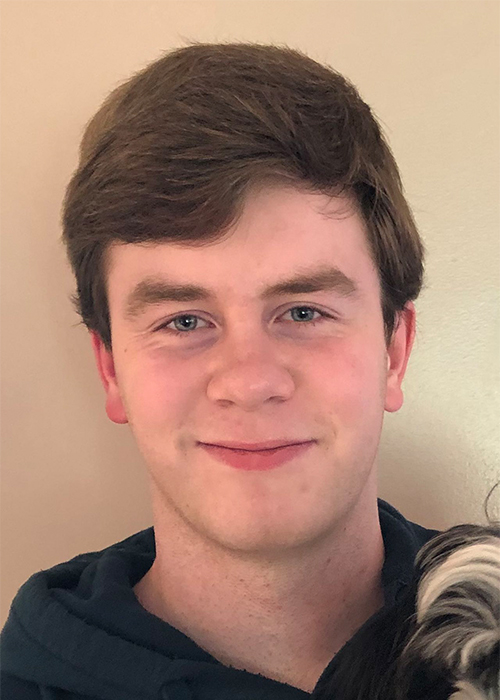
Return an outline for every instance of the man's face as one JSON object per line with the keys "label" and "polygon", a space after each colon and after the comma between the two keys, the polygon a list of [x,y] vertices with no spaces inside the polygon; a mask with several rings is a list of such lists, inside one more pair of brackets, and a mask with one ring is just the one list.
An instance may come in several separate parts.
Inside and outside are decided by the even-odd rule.
{"label": "man's face", "polygon": [[[264,552],[304,545],[330,533],[374,480],[374,466],[384,410],[398,410],[402,400],[400,387],[411,344],[413,328],[413,309],[402,319],[389,348],[385,344],[378,275],[371,258],[362,222],[348,200],[277,187],[249,194],[241,217],[224,240],[197,248],[170,243],[118,244],[109,249],[108,289],[113,349],[109,354],[94,334],[93,340],[100,373],[107,392],[107,413],[114,422],[129,422],[150,473],[156,503],[179,516],[200,535],[232,549]],[[199,443],[259,443],[278,440],[284,443],[313,442],[299,454],[270,469],[242,469],[225,463]],[[323,284],[302,284],[265,294],[267,289],[295,277],[310,277],[328,268],[331,272]],[[175,294],[168,287],[204,287],[208,296]]]}

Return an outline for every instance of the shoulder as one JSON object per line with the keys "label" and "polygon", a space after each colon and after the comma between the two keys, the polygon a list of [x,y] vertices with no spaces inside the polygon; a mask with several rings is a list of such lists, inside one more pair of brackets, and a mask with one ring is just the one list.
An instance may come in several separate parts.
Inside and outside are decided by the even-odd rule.
{"label": "shoulder", "polygon": [[42,700],[42,696],[40,688],[38,684],[24,680],[11,674],[2,672],[0,675],[0,697],[7,699],[9,698],[19,700]]}
{"label": "shoulder", "polygon": [[[12,602],[8,616],[0,635],[0,650],[2,666],[2,698],[28,699],[46,697],[44,683],[57,687],[61,676],[65,676],[74,663],[74,658],[81,656],[78,644],[93,643],[99,635],[99,629],[88,621],[108,607],[109,595],[120,589],[130,590],[130,581],[140,577],[150,566],[154,558],[154,528],[149,528],[104,549],[79,555],[52,568],[36,572],[22,585]],[[61,672],[61,659],[66,659],[67,663]],[[32,679],[41,681],[42,685],[38,686]]]}

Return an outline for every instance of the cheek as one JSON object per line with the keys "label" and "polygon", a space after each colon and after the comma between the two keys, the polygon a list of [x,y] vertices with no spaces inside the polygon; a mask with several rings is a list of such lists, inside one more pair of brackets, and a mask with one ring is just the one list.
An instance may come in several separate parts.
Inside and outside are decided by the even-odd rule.
{"label": "cheek", "polygon": [[324,356],[316,365],[320,368],[316,377],[317,385],[323,394],[327,393],[327,401],[332,407],[333,413],[343,417],[346,421],[364,424],[373,420],[379,420],[383,410],[385,395],[385,353],[381,348],[368,353],[365,344],[346,343],[341,347],[337,347],[334,352]]}
{"label": "cheek", "polygon": [[194,363],[178,362],[157,356],[147,357],[143,355],[132,360],[128,359],[119,377],[120,386],[130,422],[136,426],[143,425],[154,430],[154,426],[163,427],[173,422],[181,424],[183,416],[189,409],[200,385],[199,372],[195,371]]}

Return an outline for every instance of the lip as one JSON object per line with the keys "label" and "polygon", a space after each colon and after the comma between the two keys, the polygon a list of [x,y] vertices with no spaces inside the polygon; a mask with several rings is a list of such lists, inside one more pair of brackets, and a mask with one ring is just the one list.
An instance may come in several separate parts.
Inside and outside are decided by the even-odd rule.
{"label": "lip", "polygon": [[303,453],[314,444],[315,440],[306,442],[284,445],[273,448],[267,448],[263,450],[230,448],[223,446],[200,443],[200,446],[214,458],[229,465],[234,468],[249,471],[266,471],[277,467],[297,457]]}
{"label": "lip", "polygon": [[199,444],[237,450],[256,451],[275,450],[273,449],[312,442],[311,440],[275,440],[266,442],[256,443],[232,442],[204,443],[204,442]]}

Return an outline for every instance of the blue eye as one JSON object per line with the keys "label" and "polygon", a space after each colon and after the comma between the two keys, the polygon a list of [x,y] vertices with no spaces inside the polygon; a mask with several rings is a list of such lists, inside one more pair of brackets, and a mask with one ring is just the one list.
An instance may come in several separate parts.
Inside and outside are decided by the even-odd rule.
{"label": "blue eye", "polygon": [[[306,312],[319,313],[323,318],[326,315],[314,308],[305,306],[298,306],[288,310],[286,313],[297,311],[303,312],[306,311]],[[307,322],[314,324],[318,321],[310,318],[305,318],[299,315],[299,317],[295,319],[302,323]]]}
{"label": "blue eye", "polygon": [[[181,329],[183,330],[179,331],[174,331],[182,334],[191,330],[195,330],[198,324],[192,322],[200,318],[200,317],[193,315],[181,315],[183,316],[178,316],[173,319],[170,323],[178,324]],[[187,323],[183,322],[187,321]]]}
{"label": "blue eye", "polygon": [[[155,329],[155,332],[164,332],[170,335],[179,336],[177,337],[190,335],[193,331],[198,330],[199,321],[203,321],[207,323],[203,318],[195,314],[180,314],[169,321],[160,325],[160,326]],[[171,327],[173,324],[175,327]]]}
{"label": "blue eye", "polygon": [[[159,331],[165,331],[176,336],[184,336],[189,335],[191,331],[199,330],[198,325],[198,321],[203,321],[207,323],[204,319],[197,315],[193,314],[182,314],[175,317],[168,322],[157,329]],[[283,317],[285,314],[292,313],[293,322],[295,325],[314,326],[328,318],[335,318],[314,307],[306,306],[297,306],[289,309],[282,314]],[[313,318],[315,314],[319,314],[320,318]],[[171,324],[174,324],[175,328],[170,328]],[[293,313],[298,311],[300,314]]]}

